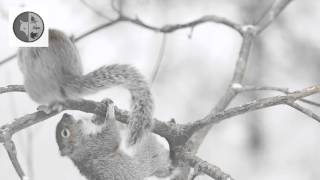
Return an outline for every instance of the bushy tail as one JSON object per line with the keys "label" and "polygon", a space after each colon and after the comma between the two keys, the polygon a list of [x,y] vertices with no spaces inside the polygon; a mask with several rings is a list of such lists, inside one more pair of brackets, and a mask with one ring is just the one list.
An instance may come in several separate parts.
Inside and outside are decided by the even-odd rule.
{"label": "bushy tail", "polygon": [[101,90],[117,86],[121,86],[129,90],[131,94],[131,114],[129,122],[130,135],[129,140],[129,144],[135,144],[142,137],[145,130],[149,130],[152,125],[153,103],[152,96],[150,90],[149,85],[146,81],[143,76],[138,70],[133,67],[129,65],[125,65],[113,64],[115,65],[104,66],[81,77],[72,80],[67,83],[63,88],[66,94],[79,94],[79,95],[95,93]]}

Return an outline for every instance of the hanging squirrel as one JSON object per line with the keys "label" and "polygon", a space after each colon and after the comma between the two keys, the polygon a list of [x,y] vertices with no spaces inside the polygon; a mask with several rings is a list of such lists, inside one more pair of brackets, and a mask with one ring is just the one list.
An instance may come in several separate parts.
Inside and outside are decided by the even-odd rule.
{"label": "hanging squirrel", "polygon": [[130,133],[129,144],[135,144],[138,140],[142,138],[144,132],[149,130],[152,125],[153,102],[148,84],[145,80],[142,74],[133,67],[129,65],[121,65],[115,64],[101,67],[96,70],[85,75],[83,75],[82,65],[79,53],[73,42],[61,31],[49,29],[49,47],[28,47],[20,48],[18,52],[18,63],[24,77],[24,86],[29,96],[36,102],[46,106],[40,106],[40,110],[49,113],[55,110],[60,112],[62,109],[61,103],[69,99],[78,99],[83,95],[95,93],[103,89],[110,88],[116,86],[121,86],[129,90],[131,94],[131,112],[129,124]]}
{"label": "hanging squirrel", "polygon": [[121,139],[118,126],[116,123],[114,112],[114,107],[112,103],[108,103],[107,113],[105,117],[94,115],[92,118],[76,120],[72,115],[64,114],[56,129],[56,139],[61,155],[69,157],[77,167],[82,175],[83,175],[89,180],[142,180],[147,177],[153,176],[160,177],[167,177],[173,172],[170,163],[169,153],[156,139],[153,134],[149,132],[134,146],[135,150],[133,155],[129,155],[120,148]]}

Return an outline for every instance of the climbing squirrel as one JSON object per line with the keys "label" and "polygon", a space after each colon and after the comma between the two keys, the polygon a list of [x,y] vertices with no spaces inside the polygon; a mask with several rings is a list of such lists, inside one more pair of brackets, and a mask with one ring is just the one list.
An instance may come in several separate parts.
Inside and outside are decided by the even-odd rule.
{"label": "climbing squirrel", "polygon": [[163,147],[156,139],[150,131],[134,146],[135,150],[133,154],[131,155],[122,150],[120,145],[121,141],[118,125],[115,118],[114,111],[114,107],[112,103],[108,103],[107,113],[105,117],[95,115],[91,118],[80,119],[76,119],[71,115],[65,113],[57,126],[56,131],[56,139],[61,155],[69,157],[82,174],[89,180],[142,180],[147,177],[153,176],[160,177],[168,177],[172,171],[168,150]]}
{"label": "climbing squirrel", "polygon": [[88,94],[95,93],[103,89],[110,88],[116,86],[121,86],[129,90],[131,94],[131,113],[129,123],[130,134],[129,143],[132,145],[142,138],[144,133],[148,131],[152,125],[153,102],[149,86],[142,74],[133,67],[129,65],[123,65],[115,64],[101,67],[85,75],[83,73],[82,65],[79,53],[73,42],[63,32],[53,29],[49,29],[49,47],[24,47],[19,49],[18,54],[18,63],[24,77],[24,84],[26,91],[33,101],[46,106],[40,106],[40,110],[49,113],[53,111],[62,111],[62,105],[60,104],[69,99],[78,99],[82,96]]}

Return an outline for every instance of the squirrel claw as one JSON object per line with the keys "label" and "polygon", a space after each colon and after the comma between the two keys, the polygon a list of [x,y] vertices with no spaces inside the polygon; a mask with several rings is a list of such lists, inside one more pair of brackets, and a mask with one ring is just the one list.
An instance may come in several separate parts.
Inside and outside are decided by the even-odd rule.
{"label": "squirrel claw", "polygon": [[41,111],[47,114],[49,114],[53,112],[61,112],[63,109],[63,105],[61,103],[57,102],[56,102],[54,103],[53,103],[49,105],[41,105],[36,109],[39,111]]}
{"label": "squirrel claw", "polygon": [[115,120],[115,115],[113,102],[110,102],[108,105],[107,113],[106,114],[106,118],[109,119]]}

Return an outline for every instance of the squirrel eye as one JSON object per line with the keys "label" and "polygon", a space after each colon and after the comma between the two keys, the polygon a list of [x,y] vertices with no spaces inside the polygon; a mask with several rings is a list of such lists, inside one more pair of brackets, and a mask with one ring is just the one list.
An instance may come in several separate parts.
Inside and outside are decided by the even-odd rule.
{"label": "squirrel eye", "polygon": [[70,136],[70,131],[67,129],[63,129],[61,132],[61,136],[64,138],[66,138]]}

